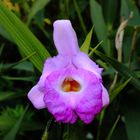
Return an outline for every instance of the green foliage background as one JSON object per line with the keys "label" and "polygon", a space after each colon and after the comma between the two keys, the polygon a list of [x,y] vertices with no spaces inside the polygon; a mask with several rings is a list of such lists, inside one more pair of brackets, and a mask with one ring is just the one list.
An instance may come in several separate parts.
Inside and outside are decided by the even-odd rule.
{"label": "green foliage background", "polygon": [[[0,0],[0,139],[5,140],[36,140],[40,139],[45,140],[140,140],[140,56],[140,50],[139,46],[140,42],[140,0],[59,0]],[[104,86],[108,89],[110,96],[110,103],[95,119],[91,124],[87,125],[84,124],[80,121],[73,125],[56,123],[51,115],[45,110],[35,110],[27,98],[27,94],[31,87],[36,84],[41,74],[41,73],[45,59],[58,54],[54,46],[52,35],[53,31],[53,22],[58,19],[70,19],[77,34],[81,51],[88,53],[91,58],[102,67],[104,68],[103,76]]]}

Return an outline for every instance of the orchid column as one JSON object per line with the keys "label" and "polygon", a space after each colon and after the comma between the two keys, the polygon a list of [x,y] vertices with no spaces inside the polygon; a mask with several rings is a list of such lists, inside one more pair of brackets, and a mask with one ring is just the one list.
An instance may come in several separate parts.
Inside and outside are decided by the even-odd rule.
{"label": "orchid column", "polygon": [[109,103],[109,97],[107,91],[102,84],[102,76],[101,78],[102,68],[97,67],[99,66],[89,58],[87,54],[80,52],[79,48],[76,34],[69,20],[58,20],[54,22],[54,42],[56,47],[58,51],[58,55],[52,58],[47,59],[44,65],[44,68],[42,74],[38,83],[32,88],[28,94],[28,97],[34,106],[34,107],[38,109],[47,108],[50,113],[55,117],[56,121],[66,123],[75,123],[78,117],[85,123],[88,124],[94,119],[95,115],[101,111],[101,109]]}

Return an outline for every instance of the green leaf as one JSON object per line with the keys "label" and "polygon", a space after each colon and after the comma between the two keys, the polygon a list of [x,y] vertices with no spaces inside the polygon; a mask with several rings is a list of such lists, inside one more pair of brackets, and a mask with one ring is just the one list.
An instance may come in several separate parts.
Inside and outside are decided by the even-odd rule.
{"label": "green leaf", "polygon": [[93,30],[94,27],[92,27],[90,31],[87,35],[85,40],[80,49],[82,51],[88,54],[91,42]]}
{"label": "green leaf", "polygon": [[3,79],[15,81],[26,81],[31,82],[35,80],[34,77],[35,76],[31,76],[21,77],[14,77],[6,76],[2,76]]}
{"label": "green leaf", "polygon": [[127,80],[120,85],[116,88],[110,93],[110,101],[112,102],[115,98],[126,86],[129,82],[130,82],[131,78]]}
{"label": "green leaf", "polygon": [[[4,101],[5,100],[14,98],[18,96],[19,96],[19,94],[18,94],[14,92],[9,91],[8,93],[8,91],[6,92],[0,91],[0,101]],[[21,93],[20,95],[21,96]]]}
{"label": "green leaf", "polygon": [[47,140],[48,139],[49,131],[51,125],[53,121],[53,117],[50,117],[52,118],[48,120],[46,127],[42,136],[41,140]]}
{"label": "green leaf", "polygon": [[132,94],[127,94],[123,100],[122,109],[122,111],[124,115],[125,124],[127,135],[129,140],[139,140],[140,138],[140,110],[139,112],[140,106],[140,95],[136,92]]}
{"label": "green leaf", "polygon": [[[7,132],[11,130],[17,121],[21,117],[24,112],[25,109],[24,106],[17,104],[15,108],[6,107],[6,108],[4,107],[0,114],[0,133],[1,131],[0,135],[3,134],[3,135],[7,134]],[[24,131],[30,131],[39,130],[43,130],[44,126],[43,123],[34,121],[32,118],[33,118],[34,112],[33,112],[30,110],[28,110],[24,116],[24,120],[23,120],[21,125],[20,126],[20,132],[17,133],[24,133]]]}
{"label": "green leaf", "polygon": [[18,132],[20,128],[20,126],[23,120],[25,114],[26,114],[28,107],[28,105],[26,108],[19,119],[18,121],[17,119],[17,122],[15,124],[4,138],[3,140],[15,140],[16,136],[16,135]]}
{"label": "green leaf", "polygon": [[133,12],[133,16],[132,19],[129,20],[128,25],[132,25],[130,26],[135,25],[140,25],[140,15],[137,7],[136,6],[134,1],[132,0],[121,0],[121,16],[125,18],[126,20],[128,18],[131,12]]}
{"label": "green leaf", "polygon": [[15,124],[15,120],[12,118],[11,118],[4,116],[1,115],[0,118],[0,132],[5,131],[6,131],[11,128],[13,128],[11,127]]}
{"label": "green leaf", "polygon": [[32,63],[28,61],[24,61],[21,63],[16,64],[18,65],[14,64],[16,66],[13,66],[13,69],[20,70],[22,70],[30,72],[34,72],[34,69]]}
{"label": "green leaf", "polygon": [[109,132],[108,136],[107,136],[106,140],[111,140],[112,135],[120,119],[120,116],[118,116],[112,127]]}
{"label": "green leaf", "polygon": [[10,35],[1,27],[0,28],[0,35],[12,42],[13,42],[13,41]]}
{"label": "green leaf", "polygon": [[127,68],[127,67],[116,60],[112,58],[107,56],[100,52],[96,50],[95,53],[95,54],[99,56],[100,58],[108,63],[114,67],[112,68],[114,68],[123,76],[127,79],[131,78],[131,79],[130,83],[139,90],[140,90],[140,82],[137,78],[137,75],[132,71]]}
{"label": "green leaf", "polygon": [[86,135],[82,125],[77,124],[75,125],[69,125],[68,123],[67,128],[67,129],[63,136],[63,139],[66,140],[85,140],[86,139]]}
{"label": "green leaf", "polygon": [[51,0],[36,0],[33,5],[29,12],[28,17],[28,24],[29,24],[31,20],[37,13],[38,12],[46,6],[50,1]]}
{"label": "green leaf", "polygon": [[108,33],[107,29],[103,16],[101,6],[94,0],[90,0],[90,4],[91,18],[93,23],[95,27],[96,34],[98,38],[99,42],[103,40],[102,46],[104,50],[107,54],[110,54],[109,42],[108,37]]}
{"label": "green leaf", "polygon": [[122,121],[121,126],[119,121],[119,123],[119,127],[115,127],[117,128],[115,129],[113,134],[111,140],[128,140],[126,132],[126,129],[123,122]]}
{"label": "green leaf", "polygon": [[140,71],[136,71],[136,74],[139,79],[140,77]]}
{"label": "green leaf", "polygon": [[37,53],[33,56],[28,59],[35,65],[35,67],[40,71],[42,71],[43,65],[44,60],[51,55],[48,52],[41,43],[30,31],[13,13],[7,9],[1,1],[0,2],[0,26],[1,26],[10,34],[14,41],[18,46],[23,53],[27,56],[35,52]]}
{"label": "green leaf", "polygon": [[22,122],[20,130],[23,131],[32,131],[41,130],[42,131],[44,127],[44,124],[39,122],[36,122],[36,119],[35,121],[31,120],[27,121],[23,122],[25,121]]}
{"label": "green leaf", "polygon": [[77,0],[73,0],[73,1],[75,8],[76,11],[80,22],[82,28],[84,33],[87,34],[86,25],[85,27],[84,21],[82,17],[81,12],[79,6],[77,2]]}
{"label": "green leaf", "polygon": [[[128,63],[128,60],[131,58],[129,58],[131,54],[131,50],[133,37],[134,33],[134,26],[130,26],[132,27],[128,26],[130,27],[125,28],[125,33],[124,34],[123,41],[122,52],[126,55],[123,55],[123,61],[124,63]],[[129,22],[131,20],[130,18]]]}
{"label": "green leaf", "polygon": [[89,54],[88,53],[89,57],[91,57],[97,48],[101,45],[103,41],[101,41],[93,48],[91,48],[91,50]]}
{"label": "green leaf", "polygon": [[1,44],[0,47],[0,57],[2,53],[4,48],[5,44]]}
{"label": "green leaf", "polygon": [[[110,30],[111,30],[113,26],[114,21],[117,16],[116,14],[118,9],[118,1],[116,0],[112,1],[114,0],[104,0],[102,1],[103,13],[104,17],[109,31]],[[111,13],[110,11],[111,9]]]}
{"label": "green leaf", "polygon": [[31,71],[32,73],[34,70],[32,63],[31,63],[27,61],[26,60],[30,58],[37,53],[33,52],[33,53],[16,62],[15,63],[5,64],[1,64],[0,62],[0,69],[5,70],[11,69],[11,68],[19,70]]}

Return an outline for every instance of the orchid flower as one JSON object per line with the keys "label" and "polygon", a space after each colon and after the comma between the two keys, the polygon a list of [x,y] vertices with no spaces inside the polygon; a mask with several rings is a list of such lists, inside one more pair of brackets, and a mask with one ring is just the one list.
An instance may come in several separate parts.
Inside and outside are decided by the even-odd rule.
{"label": "orchid flower", "polygon": [[80,52],[78,45],[77,37],[75,32],[69,20],[58,20],[54,22],[54,34],[53,32],[54,43],[58,51],[58,55],[51,58],[48,58],[45,62],[43,71],[39,81],[28,93],[28,97],[34,106],[34,107],[38,109],[47,108],[49,112],[53,115],[56,121],[66,123],[75,123],[78,117],[85,123],[88,124],[94,119],[95,115],[101,111],[103,107],[109,104],[109,99],[108,92],[102,84],[102,76],[101,78],[102,69],[94,62],[84,52]]}

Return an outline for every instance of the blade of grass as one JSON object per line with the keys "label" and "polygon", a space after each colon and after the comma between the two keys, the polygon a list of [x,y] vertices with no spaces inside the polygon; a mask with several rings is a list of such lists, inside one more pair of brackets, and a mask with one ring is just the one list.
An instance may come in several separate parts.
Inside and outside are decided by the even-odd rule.
{"label": "blade of grass", "polygon": [[126,86],[131,80],[131,78],[130,78],[127,80],[122,84],[115,89],[110,93],[110,102],[112,102],[115,98],[124,88],[125,86],[126,88]]}
{"label": "blade of grass", "polygon": [[31,54],[26,57],[22,59],[17,62],[8,64],[0,64],[0,69],[1,71],[5,71],[10,69],[16,66],[21,63],[22,63],[31,57],[36,54],[36,52],[32,52]]}
{"label": "blade of grass", "polygon": [[34,77],[33,76],[23,77],[14,77],[6,76],[2,76],[3,79],[15,81],[20,81],[33,82],[34,81]]}
{"label": "blade of grass", "polygon": [[106,139],[107,140],[111,140],[112,135],[120,119],[120,115],[119,115],[116,120],[111,129]]}
{"label": "blade of grass", "polygon": [[40,71],[42,71],[43,65],[44,60],[51,55],[48,52],[41,43],[31,32],[14,14],[9,10],[5,7],[2,1],[0,1],[0,25],[10,34],[14,41],[18,46],[23,53],[27,56],[33,53],[33,52],[37,52],[35,53],[37,54],[28,59],[35,65],[35,67]]}
{"label": "blade of grass", "polygon": [[90,53],[89,54],[88,53],[89,57],[91,57],[97,48],[101,45],[103,41],[100,41],[95,47],[91,49]]}
{"label": "blade of grass", "polygon": [[80,49],[82,51],[86,53],[90,52],[89,51],[90,46],[92,37],[93,29],[95,27],[92,27],[90,31],[87,35],[85,40]]}
{"label": "blade of grass", "polygon": [[99,121],[97,131],[97,135],[96,140],[99,140],[100,139],[100,135],[101,129],[102,124],[105,112],[105,107],[101,112],[99,116]]}
{"label": "blade of grass", "polygon": [[19,130],[20,126],[27,111],[28,107],[29,106],[27,106],[24,111],[20,118],[19,118],[15,124],[4,138],[3,140],[15,140],[17,134]]}
{"label": "blade of grass", "polygon": [[48,121],[46,127],[42,136],[41,140],[47,140],[48,138],[49,129],[51,125],[53,122],[53,117],[49,120]]}
{"label": "blade of grass", "polygon": [[129,140],[139,140],[140,136],[140,99],[139,101],[140,97],[140,94],[136,93],[138,92],[133,92],[133,94],[127,94],[127,96],[125,96],[125,100],[123,100],[123,102],[121,106],[122,106],[121,108],[121,112],[123,112],[125,123],[124,121],[125,125],[126,131],[128,139]]}
{"label": "blade of grass", "polygon": [[46,6],[50,1],[51,0],[36,0],[30,10],[28,15],[28,19],[27,23],[29,24],[31,20],[36,14],[38,12]]}
{"label": "blade of grass", "polygon": [[78,15],[79,20],[84,33],[87,34],[86,26],[85,25],[83,19],[81,15],[80,9],[76,0],[73,0],[74,5],[77,13]]}
{"label": "blade of grass", "polygon": [[0,57],[4,48],[5,44],[1,44],[0,47]]}
{"label": "blade of grass", "polygon": [[139,90],[140,90],[140,82],[138,78],[137,79],[137,75],[123,64],[112,58],[107,56],[100,52],[96,50],[95,53],[97,55],[103,60],[107,62],[108,63],[114,67],[112,68],[115,68],[121,75],[125,77],[125,79],[127,79],[131,78],[131,79],[130,83]]}
{"label": "blade of grass", "polygon": [[20,94],[13,92],[9,91],[8,93],[8,91],[6,92],[0,91],[0,101],[4,101],[10,99],[12,99],[18,97],[26,95],[24,94]]}
{"label": "blade of grass", "polygon": [[0,28],[0,36],[2,36],[8,40],[12,42],[13,42],[13,41],[10,35],[1,27]]}
{"label": "blade of grass", "polygon": [[102,41],[103,40],[102,46],[104,50],[106,53],[107,54],[110,56],[111,55],[110,52],[111,54],[110,42],[108,38],[108,34],[107,27],[104,20],[102,9],[98,2],[95,1],[97,0],[90,0],[90,8],[91,18],[93,23],[95,27],[95,31],[99,41]]}

